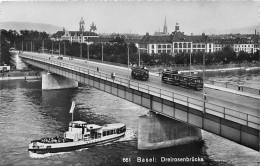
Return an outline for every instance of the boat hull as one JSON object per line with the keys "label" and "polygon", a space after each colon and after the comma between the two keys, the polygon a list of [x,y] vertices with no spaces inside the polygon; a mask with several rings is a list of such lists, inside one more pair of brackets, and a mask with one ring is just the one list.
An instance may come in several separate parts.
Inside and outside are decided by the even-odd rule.
{"label": "boat hull", "polygon": [[119,139],[125,135],[125,133],[121,133],[123,134],[119,134],[114,137],[113,137],[106,139],[98,139],[91,141],[83,141],[75,142],[63,143],[59,143],[59,146],[55,146],[55,144],[46,144],[51,146],[45,146],[41,148],[42,147],[37,148],[33,146],[32,147],[32,142],[29,146],[28,151],[39,154],[52,153],[65,152],[72,151],[98,145],[107,143],[115,141]]}

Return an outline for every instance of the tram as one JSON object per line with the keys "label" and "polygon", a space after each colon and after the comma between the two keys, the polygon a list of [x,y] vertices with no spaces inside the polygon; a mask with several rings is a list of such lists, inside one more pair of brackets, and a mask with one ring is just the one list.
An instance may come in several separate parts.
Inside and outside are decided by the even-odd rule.
{"label": "tram", "polygon": [[198,76],[184,75],[178,74],[178,71],[168,70],[166,70],[162,72],[162,82],[172,84],[172,85],[184,87],[189,88],[196,90],[200,90],[203,89],[203,80],[202,78]]}

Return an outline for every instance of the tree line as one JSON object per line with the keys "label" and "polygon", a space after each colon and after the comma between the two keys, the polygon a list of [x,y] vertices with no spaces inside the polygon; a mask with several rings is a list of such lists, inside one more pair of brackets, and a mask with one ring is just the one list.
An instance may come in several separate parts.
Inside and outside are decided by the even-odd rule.
{"label": "tree line", "polygon": [[[50,54],[53,50],[55,52],[53,53],[77,57],[89,58],[91,59],[102,60],[102,51],[103,53],[103,60],[106,61],[127,64],[128,60],[128,48],[129,50],[129,59],[131,64],[138,64],[139,56],[138,49],[134,43],[126,43],[125,39],[119,37],[113,38],[107,43],[95,43],[88,45],[85,43],[81,43],[66,41],[52,41],[49,36],[46,32],[42,32],[30,30],[22,30],[18,33],[17,31],[13,30],[7,31],[3,29],[1,31],[1,54],[0,61],[1,65],[5,63],[10,64],[10,57],[9,48],[14,47],[18,50],[39,52],[43,48],[49,50]],[[193,64],[203,64],[203,54],[205,57],[205,65],[218,64],[225,64],[233,62],[235,63],[259,61],[259,51],[252,53],[243,52],[235,53],[232,48],[227,46],[223,50],[216,52],[212,53],[196,52],[191,54],[189,53],[179,53],[173,56],[173,55],[166,53],[156,54],[140,53],[141,64],[150,65],[150,66],[157,65],[165,65],[170,66],[175,64],[180,65],[187,65],[191,62]]]}

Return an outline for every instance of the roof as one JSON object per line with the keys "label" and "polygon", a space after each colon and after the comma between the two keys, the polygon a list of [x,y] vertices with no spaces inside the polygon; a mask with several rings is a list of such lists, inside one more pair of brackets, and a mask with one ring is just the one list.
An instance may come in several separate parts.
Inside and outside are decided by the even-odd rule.
{"label": "roof", "polygon": [[115,123],[113,124],[107,124],[103,126],[103,130],[110,130],[120,128],[126,125],[122,123]]}
{"label": "roof", "polygon": [[83,124],[87,124],[87,122],[81,121],[73,121],[73,124],[78,124],[82,125]]}
{"label": "roof", "polygon": [[146,35],[142,37],[138,43],[141,44],[146,44],[161,43],[171,43],[170,37],[169,35],[165,36],[156,36]]}
{"label": "roof", "polygon": [[88,124],[87,127],[89,129],[99,129],[103,127],[95,124]]}
{"label": "roof", "polygon": [[[65,31],[60,31],[56,32],[56,33],[52,35],[52,37],[57,38],[61,38],[61,35],[62,37],[65,33]],[[98,36],[95,32],[85,31],[84,33],[83,31],[83,36]],[[81,32],[79,31],[68,31],[72,37],[73,36],[76,35],[77,36],[81,36]]]}

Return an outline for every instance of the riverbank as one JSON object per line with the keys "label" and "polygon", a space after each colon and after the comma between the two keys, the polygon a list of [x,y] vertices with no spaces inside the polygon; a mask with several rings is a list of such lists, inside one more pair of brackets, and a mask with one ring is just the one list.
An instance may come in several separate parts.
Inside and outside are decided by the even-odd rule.
{"label": "riverbank", "polygon": [[27,80],[40,79],[41,77],[41,72],[36,70],[37,71],[25,70],[12,70],[7,72],[1,73],[0,74],[0,80]]}

